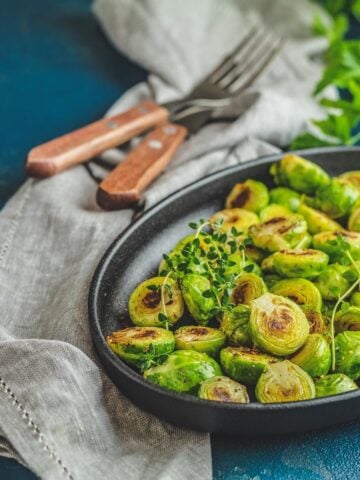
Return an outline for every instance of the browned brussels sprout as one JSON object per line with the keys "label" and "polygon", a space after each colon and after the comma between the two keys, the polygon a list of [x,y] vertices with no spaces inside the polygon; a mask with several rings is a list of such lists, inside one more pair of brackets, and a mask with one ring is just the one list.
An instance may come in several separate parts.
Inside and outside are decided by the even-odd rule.
{"label": "browned brussels sprout", "polygon": [[180,290],[175,280],[171,278],[157,277],[153,277],[138,285],[131,295],[129,301],[129,311],[130,317],[133,323],[138,326],[165,326],[167,322],[171,325],[175,324],[183,315],[184,307],[183,301]]}
{"label": "browned brussels sprout", "polygon": [[337,240],[340,237],[349,244],[350,248],[350,252],[355,260],[360,260],[360,233],[345,231],[346,230],[338,232],[322,232],[314,235],[313,240],[313,247],[324,252],[328,254],[332,262],[336,262],[343,257],[343,251],[339,247]]}
{"label": "browned brussels sprout", "polygon": [[329,258],[327,254],[319,250],[311,249],[297,249],[295,250],[287,250],[276,252],[272,256],[267,258],[268,263],[276,273],[284,277],[293,278],[299,277],[308,278],[316,278],[328,264]]}
{"label": "browned brussels sprout", "polygon": [[226,335],[227,340],[230,345],[237,346],[251,346],[252,343],[248,329],[249,318],[250,314],[250,310],[248,306],[244,305],[238,305],[231,310],[224,313],[220,324],[220,328],[222,332]]}
{"label": "browned brussels sprout", "polygon": [[269,202],[269,194],[267,186],[261,182],[249,179],[242,183],[236,184],[231,191],[226,200],[226,209],[237,208],[241,208],[255,212],[258,212],[266,206]]}
{"label": "browned brussels sprout", "polygon": [[333,179],[330,183],[318,190],[316,194],[316,206],[330,217],[336,219],[349,214],[357,201],[360,194],[357,188],[347,181],[338,179]]}
{"label": "browned brussels sprout", "polygon": [[274,177],[275,182],[279,185],[283,185],[292,188],[297,191],[308,194],[313,194],[321,187],[329,183],[329,176],[321,167],[305,159],[294,154],[286,154],[281,160],[281,161],[272,165],[270,172]]}
{"label": "browned brussels sprout", "polygon": [[257,275],[253,273],[244,273],[239,276],[236,282],[236,287],[232,290],[230,299],[232,304],[237,305],[242,304],[249,305],[251,301],[258,297],[267,292],[267,288],[262,278]]}
{"label": "browned brussels sprout", "polygon": [[302,278],[292,278],[290,279],[283,279],[273,285],[271,289],[272,293],[289,298],[305,310],[313,310],[320,311],[322,306],[322,298],[320,292],[313,283],[306,279]]}
{"label": "browned brussels sprout", "polygon": [[259,219],[255,212],[240,208],[229,208],[216,213],[209,220],[212,225],[216,224],[218,229],[226,233],[231,233],[231,231],[234,227],[237,231],[246,235],[250,226],[254,224],[259,223]]}
{"label": "browned brussels sprout", "polygon": [[338,311],[335,317],[335,330],[337,334],[344,331],[360,331],[360,307],[354,306],[349,306],[348,308]]}
{"label": "browned brussels sprout", "polygon": [[225,376],[216,376],[203,382],[200,387],[198,394],[199,398],[221,402],[244,403],[249,403],[249,398],[246,387]]}
{"label": "browned brussels sprout", "polygon": [[220,355],[220,359],[221,365],[224,371],[228,376],[237,381],[250,385],[254,385],[268,364],[279,361],[274,357],[266,354],[254,348],[242,347],[228,347],[221,350]]}
{"label": "browned brussels sprout", "polygon": [[267,352],[274,355],[283,356],[289,355],[297,351],[305,342],[309,334],[309,324],[305,315],[299,306],[292,301],[282,296],[267,293],[252,301],[251,306],[249,325],[249,331],[255,345]]}
{"label": "browned brussels sprout", "polygon": [[320,232],[325,231],[339,231],[342,229],[341,225],[336,222],[329,217],[324,213],[319,211],[304,204],[301,204],[298,209],[298,213],[302,215],[307,223],[308,231],[313,235]]}
{"label": "browned brussels sprout", "polygon": [[305,220],[301,216],[294,214],[287,217],[276,217],[266,222],[254,225],[249,228],[249,235],[256,247],[272,252],[288,249],[297,248],[306,248],[310,243],[307,231],[307,226]]}
{"label": "browned brussels sprout", "polygon": [[194,350],[199,352],[206,353],[211,356],[216,356],[225,343],[225,336],[223,332],[217,329],[203,326],[184,326],[175,331],[175,336],[176,348],[182,350]]}

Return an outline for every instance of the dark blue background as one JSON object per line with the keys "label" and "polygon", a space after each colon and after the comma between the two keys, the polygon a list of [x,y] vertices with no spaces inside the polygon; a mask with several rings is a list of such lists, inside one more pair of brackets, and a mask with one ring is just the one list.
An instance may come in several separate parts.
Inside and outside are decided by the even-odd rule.
{"label": "dark blue background", "polygon": [[[111,104],[128,88],[146,77],[145,72],[125,59],[109,45],[101,33],[89,10],[90,0],[1,0],[0,31],[1,146],[0,151],[0,206],[17,189],[24,179],[24,170],[23,166],[27,151],[33,146],[99,118]],[[354,480],[360,478],[359,427],[359,423],[324,432],[281,438],[248,440],[212,438],[214,476],[216,480]],[[0,459],[0,477],[9,480],[30,480],[36,477],[12,460]]]}

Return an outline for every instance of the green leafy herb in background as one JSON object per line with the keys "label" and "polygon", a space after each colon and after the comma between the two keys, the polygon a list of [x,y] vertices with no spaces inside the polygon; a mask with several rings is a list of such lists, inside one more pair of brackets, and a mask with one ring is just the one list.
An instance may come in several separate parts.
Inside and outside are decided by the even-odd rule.
{"label": "green leafy herb in background", "polygon": [[325,68],[322,77],[315,88],[314,95],[319,96],[327,86],[332,85],[342,89],[344,99],[334,100],[323,98],[318,101],[326,109],[327,117],[322,120],[312,120],[313,125],[317,127],[317,133],[306,132],[294,139],[291,148],[295,149],[322,146],[353,145],[360,141],[360,133],[354,133],[360,122],[360,40],[348,40],[344,39],[349,27],[349,19],[351,15],[359,21],[360,17],[360,0],[324,0],[319,2],[324,6],[333,17],[333,23],[329,26],[325,25],[319,16],[315,17],[313,26],[315,33],[325,36],[328,40],[329,44],[325,57]]}

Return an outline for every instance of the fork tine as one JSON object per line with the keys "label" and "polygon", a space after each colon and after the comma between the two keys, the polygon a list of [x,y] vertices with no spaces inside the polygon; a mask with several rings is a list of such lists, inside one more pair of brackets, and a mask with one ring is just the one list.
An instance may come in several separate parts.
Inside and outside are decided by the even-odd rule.
{"label": "fork tine", "polygon": [[236,58],[236,62],[234,67],[225,75],[217,81],[217,86],[225,90],[235,80],[243,73],[248,70],[249,66],[255,61],[263,56],[267,52],[269,48],[269,43],[271,46],[271,39],[273,42],[273,37],[269,35],[269,33],[262,34],[256,38],[256,45],[251,44],[249,49],[242,53],[242,55]]}
{"label": "fork tine", "polygon": [[278,38],[266,51],[264,50],[262,57],[251,64],[250,64],[246,70],[246,75],[244,79],[243,76],[244,70],[231,80],[231,81],[226,87],[231,94],[231,95],[235,95],[249,86],[265,69],[282,48],[284,41],[282,38]]}
{"label": "fork tine", "polygon": [[216,67],[206,78],[204,82],[216,83],[217,79],[225,75],[234,64],[234,59],[248,43],[249,39],[251,39],[254,33],[256,33],[256,27],[254,24],[245,35],[239,43],[232,52],[225,57],[221,64]]}

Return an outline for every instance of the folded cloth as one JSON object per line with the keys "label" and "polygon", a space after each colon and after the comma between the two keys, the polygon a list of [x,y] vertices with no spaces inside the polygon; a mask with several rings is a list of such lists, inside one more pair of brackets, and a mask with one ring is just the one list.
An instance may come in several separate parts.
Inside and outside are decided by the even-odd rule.
{"label": "folded cloth", "polygon": [[[138,409],[116,389],[99,365],[90,337],[87,312],[88,289],[95,267],[109,243],[131,222],[132,211],[104,212],[95,204],[96,184],[85,167],[81,166],[44,181],[28,180],[1,212],[0,219],[0,427],[0,455],[15,456],[42,478],[78,480],[123,478],[128,480],[155,479],[211,478],[211,454],[209,436],[174,427]],[[110,113],[126,109],[141,99],[151,97],[163,101],[180,97],[210,70],[238,41],[250,17],[289,38],[282,52],[257,82],[234,102],[230,110],[221,112],[221,119],[204,128],[184,144],[169,168],[145,193],[146,206],[151,205],[181,186],[212,171],[278,150],[300,131],[309,117],[321,114],[311,99],[310,93],[319,76],[320,67],[307,58],[307,52],[314,54],[319,46],[312,43],[309,36],[312,8],[305,0],[295,2],[256,0],[251,1],[185,0],[169,2],[165,0],[97,0],[94,11],[110,40],[124,53],[150,71],[149,81],[132,89],[111,109]],[[117,161],[122,156],[116,151],[109,151],[103,157]]]}

